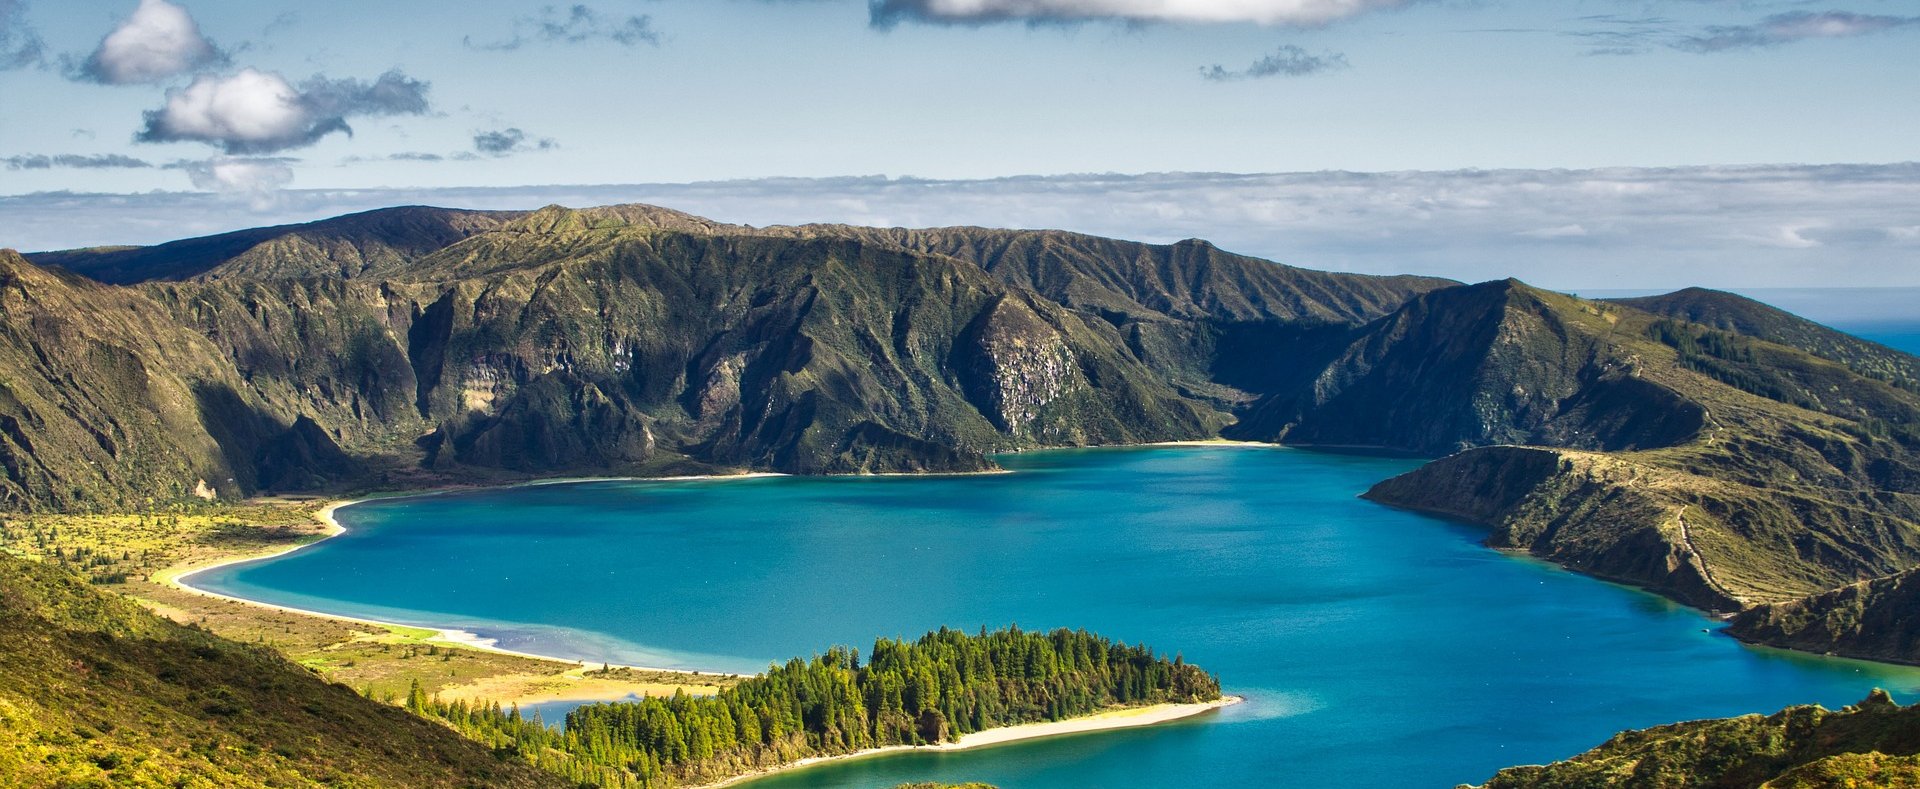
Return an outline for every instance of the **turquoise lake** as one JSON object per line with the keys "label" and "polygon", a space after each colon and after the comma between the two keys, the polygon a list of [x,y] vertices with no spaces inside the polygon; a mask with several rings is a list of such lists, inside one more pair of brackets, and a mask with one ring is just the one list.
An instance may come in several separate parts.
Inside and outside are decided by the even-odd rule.
{"label": "turquoise lake", "polygon": [[341,510],[347,534],[282,558],[226,568],[193,579],[202,588],[301,608],[479,632],[510,648],[615,663],[748,671],[840,643],[866,648],[876,635],[911,636],[942,626],[1082,627],[1128,642],[1145,642],[1215,671],[1248,703],[1169,726],[1050,739],[964,752],[892,756],[817,767],[753,783],[753,788],[890,787],[905,781],[988,781],[1007,789],[1320,786],[1446,787],[1483,780],[1500,767],[1569,757],[1626,728],[1782,708],[1795,703],[1851,704],[1879,685],[1905,701],[1920,691],[1920,671],[1747,648],[1716,632],[1716,622],[1658,598],[1482,548],[1484,530],[1378,506],[1355,496],[1418,462],[1271,448],[1208,447],[1048,451],[1002,457],[1010,475],[557,484],[384,500]]}

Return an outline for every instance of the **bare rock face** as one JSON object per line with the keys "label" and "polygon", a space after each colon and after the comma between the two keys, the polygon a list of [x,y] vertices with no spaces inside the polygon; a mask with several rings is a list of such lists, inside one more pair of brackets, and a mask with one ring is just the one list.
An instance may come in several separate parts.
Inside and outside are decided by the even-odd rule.
{"label": "bare rock face", "polygon": [[1000,429],[1019,437],[1035,437],[1052,426],[1042,422],[1048,407],[1086,385],[1075,368],[1075,357],[1061,333],[1038,316],[1031,307],[1012,297],[1003,297],[981,314],[969,331],[972,354],[967,391],[970,400]]}

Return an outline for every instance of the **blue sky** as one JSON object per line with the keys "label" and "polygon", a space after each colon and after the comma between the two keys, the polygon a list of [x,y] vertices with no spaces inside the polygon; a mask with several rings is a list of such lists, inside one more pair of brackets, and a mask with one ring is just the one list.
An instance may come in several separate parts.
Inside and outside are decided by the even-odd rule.
{"label": "blue sky", "polygon": [[[1064,174],[1536,171],[1535,180],[1579,193],[1553,170],[1821,164],[1884,165],[1913,161],[1920,134],[1920,2],[1712,0],[1408,0],[597,0],[582,5],[533,2],[210,0],[0,0],[0,189],[0,246],[151,241],[151,235],[76,222],[65,235],[38,229],[24,207],[62,193],[205,192],[229,197],[217,228],[326,213],[335,205],[313,195],[489,187],[534,200],[539,185],[677,184],[774,177],[911,176],[942,181]],[[1847,213],[1807,170],[1805,221],[1771,197],[1765,225],[1692,262],[1734,276],[1742,242],[1833,253],[1844,240],[1817,235]],[[1913,283],[1915,206],[1872,206],[1881,226],[1850,235],[1855,263],[1875,259]],[[1498,265],[1556,237],[1595,246],[1610,218],[1569,206],[1546,227],[1511,226]],[[1446,200],[1459,183],[1436,177],[1324,192],[1356,205]],[[795,222],[889,213],[834,210],[823,202],[786,201]],[[924,205],[909,213],[932,223],[973,218],[959,199],[948,214]],[[1278,230],[1250,252],[1281,257],[1292,251]],[[1812,276],[1805,266],[1756,274],[1769,285]],[[1076,188],[1077,214],[1096,217],[1100,197]],[[1906,182],[1870,199],[1911,200],[1917,192]],[[1161,233],[1144,214],[1108,223]],[[738,211],[762,219],[769,204]],[[1742,198],[1723,209],[1736,221]]]}

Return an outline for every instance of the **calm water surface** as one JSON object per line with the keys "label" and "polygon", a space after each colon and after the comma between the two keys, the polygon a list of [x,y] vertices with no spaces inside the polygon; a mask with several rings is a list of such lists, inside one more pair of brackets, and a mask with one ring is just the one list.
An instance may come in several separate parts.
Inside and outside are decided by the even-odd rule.
{"label": "calm water surface", "polygon": [[968,752],[896,756],[820,767],[753,783],[754,788],[887,787],[910,780],[988,781],[1009,789],[1126,787],[1445,786],[1483,779],[1501,766],[1565,758],[1628,728],[1814,702],[1842,706],[1883,685],[1905,698],[1920,690],[1918,672],[1745,648],[1714,631],[1714,622],[1657,598],[1484,549],[1481,530],[1373,505],[1354,496],[1416,462],[1265,448],[1153,448],[1030,453],[1002,459],[1017,474],[924,478],[763,479],[715,482],[597,482],[394,499],[343,510],[348,534],[278,560],[238,566],[195,579],[198,586],[275,603],[423,625],[455,626],[500,638],[504,646],[588,660],[749,671],[791,655],[949,626],[1085,627],[1118,639],[1147,642],[1221,673],[1227,689],[1251,700],[1221,713],[1164,727],[1045,740]]}

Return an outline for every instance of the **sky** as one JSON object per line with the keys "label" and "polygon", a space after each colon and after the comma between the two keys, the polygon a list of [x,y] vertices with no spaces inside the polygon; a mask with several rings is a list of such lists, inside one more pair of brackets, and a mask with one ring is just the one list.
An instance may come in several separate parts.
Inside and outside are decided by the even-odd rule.
{"label": "sky", "polygon": [[152,241],[409,202],[529,209],[549,202],[651,200],[729,221],[1057,227],[1156,241],[1202,236],[1231,249],[1316,268],[1434,274],[1472,280],[1512,275],[1560,288],[1920,284],[1920,0],[595,0],[583,4],[474,0],[177,0],[0,0],[0,246],[36,249]]}

